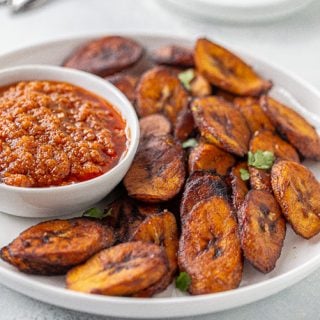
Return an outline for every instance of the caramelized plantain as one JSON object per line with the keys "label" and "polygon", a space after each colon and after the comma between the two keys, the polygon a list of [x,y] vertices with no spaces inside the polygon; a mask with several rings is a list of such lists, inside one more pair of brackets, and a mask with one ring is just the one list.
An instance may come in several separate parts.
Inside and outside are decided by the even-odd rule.
{"label": "caramelized plantain", "polygon": [[135,64],[143,55],[143,47],[135,41],[131,39],[118,36],[108,36],[101,38],[89,42],[83,45],[76,50],[64,61],[63,66],[83,70],[104,77],[121,71]]}
{"label": "caramelized plantain", "polygon": [[195,76],[190,82],[190,92],[193,97],[201,97],[208,96],[212,94],[212,89],[211,85],[205,77],[200,74],[201,73],[196,72],[195,75]]}
{"label": "caramelized plantain", "polygon": [[194,66],[194,62],[193,51],[187,48],[175,45],[171,45],[167,46],[161,47],[155,50],[151,53],[151,59],[157,64],[163,64],[178,67],[186,67],[186,68]]}
{"label": "caramelized plantain", "polygon": [[319,196],[320,192],[320,185],[310,170],[302,165],[292,161],[287,161],[283,160],[278,162],[272,167],[271,176],[272,189],[285,217],[296,233],[307,239],[312,237],[319,233],[320,229],[320,200]]}
{"label": "caramelized plantain", "polygon": [[231,93],[218,88],[215,88],[214,93],[214,95],[223,99],[231,103],[233,103],[235,99],[238,96],[236,96]]}
{"label": "caramelized plantain", "polygon": [[182,223],[183,223],[189,213],[196,204],[202,200],[206,199],[214,195],[227,198],[228,196],[227,186],[221,178],[213,173],[208,171],[195,171],[188,178],[184,189],[182,198],[180,206],[180,215]]}
{"label": "caramelized plantain", "polygon": [[142,139],[134,160],[124,179],[124,185],[128,192],[129,196],[142,201],[152,203],[156,203],[166,201],[173,198],[180,190],[185,180],[184,155],[181,146],[175,142],[171,135],[164,136],[152,136]]}
{"label": "caramelized plantain", "polygon": [[77,291],[88,293],[117,296],[130,296],[155,284],[168,272],[168,264],[166,256],[162,248],[154,244],[141,242],[130,242],[118,245],[102,251],[90,258],[85,264],[75,267],[67,273],[66,280],[67,288]]}
{"label": "caramelized plantain", "polygon": [[187,272],[191,278],[191,284],[189,288],[189,292],[194,295],[225,291],[238,287],[241,280],[243,267],[241,251],[237,228],[237,224],[227,200],[224,198],[214,196],[196,204],[187,217],[182,229],[182,233],[179,244],[179,249],[178,258],[180,269]]}
{"label": "caramelized plantain", "polygon": [[210,142],[227,151],[243,157],[248,151],[248,147],[250,136],[250,132],[245,120],[239,111],[231,106],[229,103],[219,97],[211,96],[212,97],[198,98],[193,101],[191,107],[196,125],[199,129],[202,136]]}
{"label": "caramelized plantain", "polygon": [[251,67],[244,62],[238,57],[226,49],[206,39],[198,39],[195,48],[195,62],[197,70],[201,73],[214,85],[222,89],[237,95],[246,96],[257,96],[264,92],[268,91],[272,86],[271,82],[263,79],[256,74]]}
{"label": "caramelized plantain", "polygon": [[247,195],[238,213],[238,217],[241,243],[244,255],[249,262],[261,272],[267,273],[274,269],[276,262],[280,256],[286,231],[286,224],[278,204],[274,198],[269,192],[256,190],[251,190]]}
{"label": "caramelized plantain", "polygon": [[188,163],[189,167],[189,173],[200,170],[208,170],[213,171],[218,174],[223,176],[227,175],[230,169],[236,162],[235,158],[230,154],[212,144],[206,143],[201,141],[198,145],[191,150]]}
{"label": "caramelized plantain", "polygon": [[191,135],[195,128],[195,126],[194,121],[192,113],[189,108],[184,108],[179,114],[176,121],[174,128],[174,137],[180,141],[184,141]]}
{"label": "caramelized plantain", "polygon": [[272,193],[271,179],[271,175],[270,170],[259,169],[254,167],[249,166],[250,180],[250,184],[252,189],[259,190],[268,191],[266,192]]}
{"label": "caramelized plantain", "polygon": [[141,241],[154,243],[164,248],[168,259],[169,267],[169,271],[160,282],[155,284],[148,288],[136,294],[135,296],[148,297],[164,290],[172,281],[177,269],[177,260],[178,242],[179,240],[176,220],[173,214],[166,210],[161,213],[149,216],[142,222],[136,230],[131,238],[131,241]]}
{"label": "caramelized plantain", "polygon": [[300,115],[292,109],[269,97],[265,96],[261,98],[261,103],[262,107],[281,134],[306,158],[316,160],[320,160],[320,139],[314,127],[310,124]]}
{"label": "caramelized plantain", "polygon": [[126,74],[119,74],[112,76],[104,78],[109,81],[119,89],[128,99],[131,103],[134,103],[136,98],[136,93],[135,91],[137,83],[139,79],[138,77],[132,75]]}
{"label": "caramelized plantain", "polygon": [[142,117],[156,113],[162,113],[173,123],[175,123],[177,116],[181,110],[187,106],[188,100],[188,95],[174,72],[168,68],[162,67],[156,67],[143,74],[138,84],[136,93],[137,97],[137,111],[140,117]]}
{"label": "caramelized plantain", "polygon": [[43,275],[54,275],[63,274],[72,267],[84,262],[91,256],[97,252],[112,245],[115,241],[114,233],[112,229],[104,226],[98,221],[85,218],[76,218],[67,220],[55,220],[43,222],[31,227],[23,232],[12,242],[7,246],[1,249],[0,255],[2,259],[8,262],[23,272],[27,273]]}
{"label": "caramelized plantain", "polygon": [[154,114],[147,116],[140,119],[139,122],[140,128],[140,132],[141,136],[151,136],[149,135],[159,136],[169,134],[171,131],[171,124],[168,119],[164,116],[160,114]]}
{"label": "caramelized plantain", "polygon": [[243,161],[243,162],[238,163],[237,165],[233,167],[230,174],[231,180],[232,196],[232,200],[233,206],[235,209],[235,211],[239,210],[239,209],[243,202],[247,193],[249,192],[248,183],[244,180],[242,179],[241,174],[241,170],[248,170],[248,168],[247,163]]}
{"label": "caramelized plantain", "polygon": [[261,107],[258,99],[250,97],[240,97],[235,99],[234,98],[234,103],[235,107],[239,109],[239,110],[245,118],[250,129],[252,133],[262,130],[266,129],[271,131],[275,131],[275,128]]}

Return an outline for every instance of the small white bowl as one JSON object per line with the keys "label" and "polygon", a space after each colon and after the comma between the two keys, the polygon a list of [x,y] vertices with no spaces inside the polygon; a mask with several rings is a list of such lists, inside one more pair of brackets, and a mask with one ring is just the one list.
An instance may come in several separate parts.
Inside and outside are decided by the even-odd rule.
{"label": "small white bowl", "polygon": [[134,109],[126,97],[114,86],[108,82],[94,75],[80,71],[61,67],[42,65],[27,65],[1,70],[0,73],[0,87],[10,84],[25,80],[46,80],[66,82],[83,88],[106,99],[118,110],[126,121],[127,149],[117,165],[107,172],[100,176],[87,181],[64,186],[37,188],[30,188],[10,186],[0,182],[0,211],[13,215],[25,217],[49,217],[66,215],[79,212],[91,206],[105,197],[123,178],[130,166],[136,152],[139,140],[139,123]]}

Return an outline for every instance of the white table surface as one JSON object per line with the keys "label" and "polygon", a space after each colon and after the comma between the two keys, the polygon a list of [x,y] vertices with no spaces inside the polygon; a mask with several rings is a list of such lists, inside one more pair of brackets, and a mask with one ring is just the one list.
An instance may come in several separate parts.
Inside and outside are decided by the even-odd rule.
{"label": "white table surface", "polygon": [[[281,21],[268,24],[243,26],[235,25],[231,26],[200,21],[177,15],[152,0],[51,0],[48,4],[38,9],[19,15],[11,16],[5,8],[0,7],[0,54],[27,45],[56,38],[89,33],[145,32],[155,34],[164,34],[186,36],[206,36],[218,41],[241,47],[252,53],[289,69],[307,80],[320,89],[320,0],[317,0],[298,14]],[[302,282],[274,296],[246,306],[217,314],[191,318],[196,320],[213,319],[219,320],[284,319],[320,319],[320,269]],[[38,302],[0,286],[0,319],[7,320],[80,320],[89,319],[93,320],[106,319],[66,310]]]}

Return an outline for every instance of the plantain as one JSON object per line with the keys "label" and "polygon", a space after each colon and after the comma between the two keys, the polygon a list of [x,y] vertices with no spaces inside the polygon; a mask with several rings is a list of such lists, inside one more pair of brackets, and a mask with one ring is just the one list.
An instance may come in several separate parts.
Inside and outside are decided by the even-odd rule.
{"label": "plantain", "polygon": [[159,136],[169,134],[171,131],[171,126],[172,128],[170,121],[164,116],[160,114],[154,114],[144,117],[139,120],[140,130],[140,135],[143,136],[151,136],[149,135]]}
{"label": "plantain", "polygon": [[179,114],[176,121],[174,128],[174,137],[180,141],[184,141],[191,135],[195,128],[194,120],[193,117],[192,113],[188,107],[182,110]]}

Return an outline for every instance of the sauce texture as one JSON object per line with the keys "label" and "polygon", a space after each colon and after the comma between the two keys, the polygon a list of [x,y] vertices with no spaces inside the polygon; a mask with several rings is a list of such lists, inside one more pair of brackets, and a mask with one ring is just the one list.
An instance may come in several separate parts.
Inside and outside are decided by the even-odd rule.
{"label": "sauce texture", "polygon": [[125,151],[127,139],[125,131],[126,123],[119,113],[105,100],[79,87],[67,83],[46,81],[24,81],[0,89],[0,176],[1,182],[10,185],[22,187],[39,187],[60,186],[92,179],[108,171],[117,164],[122,155]]}

